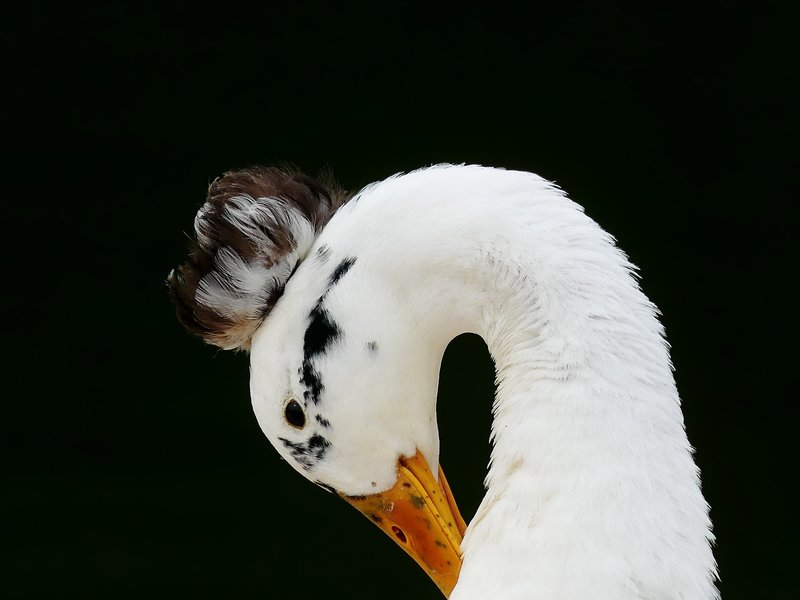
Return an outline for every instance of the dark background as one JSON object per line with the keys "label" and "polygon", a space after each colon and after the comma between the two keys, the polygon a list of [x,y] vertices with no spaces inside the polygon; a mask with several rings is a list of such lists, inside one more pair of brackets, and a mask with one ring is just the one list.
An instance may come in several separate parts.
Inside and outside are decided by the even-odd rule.
{"label": "dark background", "polygon": [[[348,597],[436,598],[439,594],[421,571],[352,508],[305,481],[279,459],[260,432],[249,405],[247,356],[216,351],[185,334],[175,320],[163,280],[183,258],[192,221],[210,179],[233,167],[288,161],[313,174],[327,166],[351,190],[391,174],[442,161],[475,163],[534,171],[558,183],[612,234],[641,270],[644,289],[663,311],[688,429],[712,509],[724,598],[783,598],[796,588],[797,535],[794,430],[796,328],[794,260],[797,198],[797,8],[790,2],[577,3],[412,6],[402,2],[240,5],[225,2],[207,10],[189,2],[154,5],[110,3],[100,9],[36,3],[4,8],[2,35],[5,154],[4,263],[7,413],[0,596],[18,598],[120,598],[135,597],[314,598],[340,592]],[[467,337],[454,341],[444,360],[441,388],[442,461],[468,518],[478,505],[487,458],[493,366],[481,341]]]}

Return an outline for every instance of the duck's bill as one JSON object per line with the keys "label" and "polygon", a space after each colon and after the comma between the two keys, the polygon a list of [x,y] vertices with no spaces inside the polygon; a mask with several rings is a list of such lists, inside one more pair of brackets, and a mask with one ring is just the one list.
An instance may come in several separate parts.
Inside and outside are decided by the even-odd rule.
{"label": "duck's bill", "polygon": [[401,546],[433,580],[445,596],[449,597],[458,579],[461,566],[461,551],[460,547],[466,524],[461,516],[440,466],[438,482],[421,453],[417,452],[414,457],[400,459],[398,467],[398,480],[392,488],[384,492],[361,497],[342,496]]}

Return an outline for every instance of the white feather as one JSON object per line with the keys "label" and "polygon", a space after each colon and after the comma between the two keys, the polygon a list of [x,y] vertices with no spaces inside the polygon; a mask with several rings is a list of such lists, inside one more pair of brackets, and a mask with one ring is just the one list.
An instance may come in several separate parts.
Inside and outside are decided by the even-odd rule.
{"label": "white feather", "polygon": [[[253,338],[251,387],[254,409],[267,436],[301,473],[351,495],[368,493],[392,486],[397,457],[420,448],[434,468],[439,460],[435,408],[439,361],[450,339],[466,331],[482,335],[498,368],[491,462],[486,480],[487,493],[463,540],[464,564],[451,600],[537,599],[542,600],[707,600],[718,598],[710,519],[686,434],[666,344],[655,307],[640,290],[631,265],[609,236],[558,188],[535,175],[473,166],[439,166],[388,179],[366,189],[337,213],[315,242],[332,248],[332,264],[346,256],[358,261],[324,301],[343,336],[316,365],[326,388],[318,408],[330,422],[331,453],[311,472],[298,466],[277,439],[298,434],[287,429],[280,412],[286,397],[303,394],[296,376],[308,312],[324,291],[326,266],[307,260],[290,281],[283,298]],[[379,348],[374,359],[364,355],[364,343],[375,338]]]}

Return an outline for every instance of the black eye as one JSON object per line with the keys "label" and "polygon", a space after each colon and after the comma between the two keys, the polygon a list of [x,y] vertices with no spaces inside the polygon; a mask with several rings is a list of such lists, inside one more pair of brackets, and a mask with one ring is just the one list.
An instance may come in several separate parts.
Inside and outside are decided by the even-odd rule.
{"label": "black eye", "polygon": [[287,422],[294,427],[299,429],[304,427],[306,419],[303,409],[297,401],[292,400],[286,405],[284,413]]}

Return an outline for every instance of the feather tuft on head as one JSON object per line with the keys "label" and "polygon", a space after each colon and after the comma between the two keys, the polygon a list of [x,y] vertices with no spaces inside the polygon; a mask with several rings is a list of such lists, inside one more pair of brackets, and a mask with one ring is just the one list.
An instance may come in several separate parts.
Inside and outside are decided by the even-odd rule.
{"label": "feather tuft on head", "polygon": [[255,167],[228,172],[210,184],[206,201],[197,213],[194,223],[195,235],[187,261],[169,274],[168,285],[179,320],[188,331],[223,349],[249,349],[250,338],[281,295],[288,279],[307,253],[316,237],[335,212],[349,197],[336,186],[310,178],[296,172],[273,167]]}

